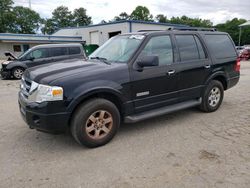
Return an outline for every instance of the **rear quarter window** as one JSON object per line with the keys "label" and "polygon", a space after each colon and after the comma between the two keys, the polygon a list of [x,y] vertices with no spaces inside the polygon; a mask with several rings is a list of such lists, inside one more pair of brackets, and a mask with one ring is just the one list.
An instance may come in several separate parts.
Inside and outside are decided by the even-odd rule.
{"label": "rear quarter window", "polygon": [[69,47],[69,55],[73,55],[80,54],[81,50],[80,51],[80,47]]}
{"label": "rear quarter window", "polygon": [[211,35],[207,34],[205,37],[207,45],[211,52],[214,57],[218,59],[228,58],[235,57],[237,56],[236,51],[234,45],[228,35],[225,34],[221,35],[222,34],[214,35],[215,34]]}

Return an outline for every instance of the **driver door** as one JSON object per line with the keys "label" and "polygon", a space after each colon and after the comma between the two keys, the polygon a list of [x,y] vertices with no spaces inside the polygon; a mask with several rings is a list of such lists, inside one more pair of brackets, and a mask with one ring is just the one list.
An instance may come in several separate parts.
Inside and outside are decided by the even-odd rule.
{"label": "driver door", "polygon": [[25,62],[27,66],[27,67],[31,67],[46,64],[44,63],[48,63],[52,61],[50,57],[49,56],[49,50],[46,48],[42,48],[40,49],[36,49],[32,51],[28,54],[27,54],[26,58],[26,62]]}
{"label": "driver door", "polygon": [[141,57],[144,56],[156,55],[159,59],[159,66],[145,67],[141,70],[137,70],[133,67],[131,71],[132,95],[133,104],[134,102],[135,113],[138,113],[154,109],[175,103],[178,101],[178,78],[179,76],[175,69],[175,65],[173,61],[174,57],[173,53],[173,49],[170,35],[163,35],[159,36],[154,36],[150,38],[141,51],[137,59],[134,63]]}

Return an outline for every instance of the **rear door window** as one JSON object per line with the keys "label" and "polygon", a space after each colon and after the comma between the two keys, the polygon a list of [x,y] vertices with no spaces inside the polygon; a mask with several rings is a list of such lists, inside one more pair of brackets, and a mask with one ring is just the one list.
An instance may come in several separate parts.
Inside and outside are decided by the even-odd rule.
{"label": "rear door window", "polygon": [[80,53],[81,51],[79,47],[69,47],[69,55],[81,54]]}
{"label": "rear door window", "polygon": [[59,56],[67,55],[67,48],[65,47],[54,47],[56,48],[51,48],[50,51],[51,51],[51,55],[52,57]]}
{"label": "rear door window", "polygon": [[200,59],[200,57],[196,43],[196,42],[193,35],[176,35],[176,39],[179,50],[181,61],[185,61],[194,60]]}
{"label": "rear door window", "polygon": [[229,58],[237,56],[235,48],[231,40],[228,35],[224,34],[217,34],[210,35],[212,34],[206,34],[205,37],[207,45],[212,53],[214,57],[218,59]]}

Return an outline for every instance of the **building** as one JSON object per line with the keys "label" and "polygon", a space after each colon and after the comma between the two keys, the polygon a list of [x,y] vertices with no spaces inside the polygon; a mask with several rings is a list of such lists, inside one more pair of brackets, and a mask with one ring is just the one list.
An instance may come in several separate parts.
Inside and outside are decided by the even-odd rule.
{"label": "building", "polygon": [[187,25],[183,25],[166,23],[161,23],[141,21],[131,20],[125,20],[121,21],[111,22],[108,23],[92,25],[80,27],[74,27],[62,28],[58,30],[58,31],[51,35],[20,34],[4,33],[0,33],[0,59],[5,59],[4,52],[8,51],[12,52],[15,56],[18,56],[30,48],[34,46],[39,44],[62,43],[70,43],[74,42],[81,43],[101,45],[105,42],[110,38],[114,36],[119,34],[124,33],[136,32],[144,30],[165,30],[171,27],[187,27]]}
{"label": "building", "polygon": [[135,32],[143,30],[165,30],[170,28],[171,27],[187,27],[187,25],[165,23],[148,22],[144,21],[128,20],[124,20],[122,21],[112,22],[108,23],[92,25],[87,26],[75,27],[61,28],[51,36],[57,35],[64,36],[81,36],[84,42],[85,40],[86,44],[96,44],[100,46],[101,45],[110,38],[114,36],[122,33],[126,33]]}
{"label": "building", "polygon": [[6,59],[5,55],[4,57],[4,52],[6,51],[10,51],[16,56],[18,56],[30,48],[36,45],[41,44],[60,43],[70,43],[74,42],[81,43],[83,42],[81,36],[72,36],[44,35],[24,34],[1,33],[0,33],[0,59]]}

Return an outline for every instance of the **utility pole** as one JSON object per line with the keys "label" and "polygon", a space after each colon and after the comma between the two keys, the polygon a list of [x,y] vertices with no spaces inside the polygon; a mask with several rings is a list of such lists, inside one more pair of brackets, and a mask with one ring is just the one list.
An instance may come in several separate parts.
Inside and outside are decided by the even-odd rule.
{"label": "utility pole", "polygon": [[31,0],[27,0],[29,1],[29,9],[31,9]]}

